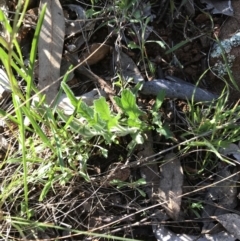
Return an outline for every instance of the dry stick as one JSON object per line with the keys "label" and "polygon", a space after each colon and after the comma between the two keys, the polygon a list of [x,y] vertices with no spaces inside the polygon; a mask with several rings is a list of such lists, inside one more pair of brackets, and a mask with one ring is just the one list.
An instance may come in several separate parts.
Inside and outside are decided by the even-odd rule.
{"label": "dry stick", "polygon": [[145,82],[142,88],[141,93],[145,95],[152,95],[157,96],[160,91],[164,90],[167,98],[174,98],[191,100],[192,99],[196,102],[208,101],[212,101],[216,100],[219,96],[213,94],[207,91],[189,83],[185,82],[176,82],[170,81],[163,79],[158,79],[151,81]]}
{"label": "dry stick", "polygon": [[117,105],[113,97],[115,96],[115,91],[107,84],[105,80],[104,80],[100,77],[96,75],[91,71],[85,67],[81,65],[83,63],[79,63],[75,57],[68,53],[65,53],[64,56],[68,61],[76,67],[76,70],[81,74],[87,77],[91,80],[97,84],[99,84],[101,89],[103,89],[106,93],[111,101],[115,109],[118,113],[120,113],[122,112],[120,108]]}

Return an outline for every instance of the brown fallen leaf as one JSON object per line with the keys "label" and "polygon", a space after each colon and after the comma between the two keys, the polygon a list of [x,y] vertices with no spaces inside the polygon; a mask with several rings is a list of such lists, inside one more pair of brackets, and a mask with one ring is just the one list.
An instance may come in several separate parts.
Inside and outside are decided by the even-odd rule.
{"label": "brown fallen leaf", "polygon": [[39,86],[40,90],[44,90],[43,94],[46,94],[46,101],[49,105],[53,102],[58,92],[59,86],[60,69],[62,54],[64,40],[65,30],[65,22],[62,9],[59,0],[41,0],[40,9],[42,9],[43,4],[47,4],[46,14],[44,18],[39,40],[38,50],[39,62]]}
{"label": "brown fallen leaf", "polygon": [[97,43],[95,43],[88,47],[90,48],[84,52],[80,58],[80,62],[83,62],[84,65],[89,64],[87,65],[92,65],[97,63],[105,57],[112,51],[112,47],[109,46],[109,45]]}
{"label": "brown fallen leaf", "polygon": [[84,43],[88,42],[88,41],[91,37],[91,36],[94,31],[96,20],[91,19],[93,20],[88,19],[86,22],[86,18],[87,19],[85,10],[80,6],[75,4],[65,4],[64,3],[63,8],[66,24],[66,30],[65,34],[66,34],[65,40],[70,39],[71,37],[71,42],[72,43],[65,47],[67,47],[68,51],[73,52],[78,52],[78,51]]}
{"label": "brown fallen leaf", "polygon": [[[207,218],[210,216],[219,216],[227,213],[228,208],[233,210],[237,205],[238,203],[237,195],[238,193],[237,186],[237,182],[239,179],[239,173],[237,173],[237,169],[235,167],[232,171],[231,168],[222,166],[219,162],[219,171],[216,176],[214,182],[211,187],[209,187],[205,198],[206,204],[203,209],[202,218]],[[213,222],[203,222],[202,233],[206,233],[210,231],[215,225]],[[230,177],[233,173],[237,174],[231,177]]]}
{"label": "brown fallen leaf", "polygon": [[142,178],[146,179],[147,185],[144,191],[146,192],[152,203],[156,203],[158,199],[158,186],[159,180],[158,167],[157,163],[153,161],[154,159],[155,158],[150,158],[148,157],[150,157],[155,154],[154,150],[153,149],[153,142],[152,135],[151,131],[147,131],[145,134],[145,140],[144,144],[140,145],[138,149],[142,150],[137,153],[138,158],[141,159],[148,158],[150,159],[148,159],[149,162],[150,163],[140,167],[140,171]]}
{"label": "brown fallen leaf", "polygon": [[165,203],[161,206],[163,206],[166,212],[172,219],[177,220],[179,216],[181,203],[182,188],[183,182],[183,172],[180,161],[176,156],[175,154],[171,153],[165,156],[166,163],[160,166],[160,178],[161,176],[159,187],[159,197],[161,201]]}
{"label": "brown fallen leaf", "polygon": [[222,232],[215,234],[204,234],[200,236],[202,237],[192,235],[182,234],[176,234],[167,228],[160,224],[156,225],[155,223],[153,226],[153,233],[154,233],[157,240],[158,241],[203,241],[235,241],[236,239],[230,233],[226,232]]}
{"label": "brown fallen leaf", "polygon": [[122,76],[125,80],[127,82],[132,79],[134,83],[137,83],[144,80],[144,79],[139,70],[137,66],[134,62],[128,55],[124,53],[119,51],[120,52],[115,51],[115,56],[114,54],[115,60],[114,58],[115,65]]}
{"label": "brown fallen leaf", "polygon": [[240,142],[237,144],[232,143],[228,145],[229,146],[223,148],[220,150],[222,154],[227,155],[225,156],[230,156],[232,155],[236,160],[236,161],[240,162]]}
{"label": "brown fallen leaf", "polygon": [[234,235],[236,239],[240,239],[240,228],[239,230],[240,224],[240,216],[236,214],[232,213],[230,213],[226,214],[220,215],[214,218],[219,222],[220,223],[221,223],[224,228],[230,233]]}

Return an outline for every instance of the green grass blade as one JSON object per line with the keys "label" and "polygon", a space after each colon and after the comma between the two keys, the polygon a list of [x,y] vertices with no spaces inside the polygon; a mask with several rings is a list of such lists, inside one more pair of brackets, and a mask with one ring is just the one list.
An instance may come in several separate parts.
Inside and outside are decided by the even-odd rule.
{"label": "green grass blade", "polygon": [[[16,62],[20,67],[20,68],[25,69],[24,65],[23,64],[23,60],[20,58],[23,56],[19,56],[21,57],[19,58],[14,51],[12,51],[12,56]],[[9,44],[1,35],[0,38],[0,44],[6,49],[8,49],[9,45]]]}
{"label": "green grass blade", "polygon": [[[0,58],[2,61],[6,69],[9,68],[6,66],[8,66],[10,62],[11,65],[21,77],[25,79],[26,77],[26,75],[24,71],[17,66],[15,62],[11,59],[9,61],[9,54],[5,52],[6,51],[2,48],[0,48]],[[1,42],[1,38],[0,40]]]}
{"label": "green grass blade", "polygon": [[0,21],[1,23],[4,27],[8,34],[9,32],[9,34],[12,33],[13,30],[10,24],[9,23],[9,22],[4,13],[0,8]]}
{"label": "green grass blade", "polygon": [[69,87],[65,82],[61,82],[61,86],[64,91],[71,102],[71,103],[75,108],[77,105],[78,101],[72,91]]}
{"label": "green grass blade", "polygon": [[169,54],[173,52],[187,44],[187,43],[191,41],[187,39],[185,40],[184,40],[179,43],[175,45],[173,45],[175,46],[171,48],[165,52],[165,54]]}
{"label": "green grass blade", "polygon": [[27,151],[26,147],[25,132],[25,127],[24,123],[22,110],[20,106],[21,106],[21,102],[18,96],[16,95],[14,96],[13,94],[13,101],[17,117],[17,118],[19,122],[19,132],[20,136],[19,139],[21,146],[22,152],[22,156],[23,174],[24,194],[24,212],[25,212],[27,217],[29,218],[28,199],[28,180],[27,182],[28,176],[28,171],[26,155]]}
{"label": "green grass blade", "polygon": [[51,146],[49,140],[42,130],[40,126],[37,123],[34,117],[33,113],[28,107],[24,106],[25,107],[22,107],[24,113],[29,119],[37,135],[41,138],[43,142],[49,144],[47,145]]}
{"label": "green grass blade", "polygon": [[[36,28],[35,30],[30,53],[29,62],[30,63],[29,66],[28,75],[26,79],[27,83],[26,94],[26,98],[27,100],[31,97],[30,96],[32,89],[36,90],[33,85],[34,71],[35,62],[37,53],[39,38],[41,29],[43,22],[44,17],[46,12],[46,4],[44,4],[42,8],[42,10],[39,16],[39,17]],[[30,102],[28,102],[27,104],[28,108],[30,106]]]}

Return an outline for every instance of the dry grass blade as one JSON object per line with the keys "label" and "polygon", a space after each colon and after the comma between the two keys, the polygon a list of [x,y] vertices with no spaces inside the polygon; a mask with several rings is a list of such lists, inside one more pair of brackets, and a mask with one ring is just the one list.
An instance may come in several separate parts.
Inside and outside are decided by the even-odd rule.
{"label": "dry grass blade", "polygon": [[59,86],[59,81],[55,81],[60,77],[60,67],[61,63],[62,53],[65,31],[65,23],[62,8],[58,0],[42,0],[40,6],[43,6],[43,4],[47,3],[47,8],[41,32],[40,36],[38,49],[39,59],[39,86],[41,90],[48,87],[44,93],[46,94],[46,100],[48,104],[52,103],[57,94]]}

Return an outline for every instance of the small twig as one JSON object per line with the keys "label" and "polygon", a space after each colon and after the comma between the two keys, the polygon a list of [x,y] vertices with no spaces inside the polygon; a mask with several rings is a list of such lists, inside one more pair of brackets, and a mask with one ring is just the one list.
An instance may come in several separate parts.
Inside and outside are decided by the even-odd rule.
{"label": "small twig", "polygon": [[79,63],[76,58],[74,58],[71,54],[67,53],[65,53],[64,57],[72,64],[76,67],[76,70],[81,74],[89,78],[90,80],[99,85],[102,90],[104,90],[111,101],[115,109],[118,113],[121,113],[121,110],[117,105],[113,97],[115,96],[115,91],[107,84],[105,80],[100,77],[96,75],[91,71],[84,66],[80,65],[83,63]]}

